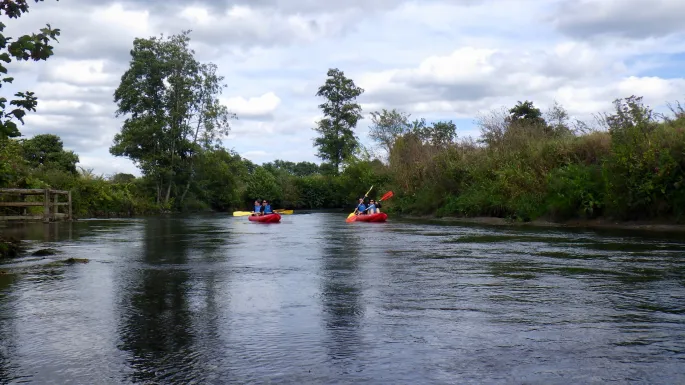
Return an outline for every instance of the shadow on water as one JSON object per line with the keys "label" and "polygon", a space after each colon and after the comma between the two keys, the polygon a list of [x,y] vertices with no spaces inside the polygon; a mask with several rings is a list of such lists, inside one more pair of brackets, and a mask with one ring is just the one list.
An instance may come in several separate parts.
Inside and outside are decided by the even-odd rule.
{"label": "shadow on water", "polygon": [[121,317],[119,329],[121,342],[120,349],[131,353],[128,363],[132,372],[127,381],[139,382],[160,381],[166,382],[188,377],[186,373],[178,372],[193,367],[187,364],[187,360],[196,356],[192,350],[193,336],[189,331],[192,320],[192,316],[187,297],[190,276],[186,266],[189,242],[186,221],[167,219],[145,222],[142,253],[139,257],[140,268],[127,270],[123,283],[125,296],[121,300]]}
{"label": "shadow on water", "polygon": [[323,319],[329,340],[325,344],[331,359],[336,360],[352,361],[359,350],[362,342],[360,334],[360,320],[364,313],[364,306],[361,301],[362,289],[360,273],[360,247],[358,235],[350,232],[347,228],[341,228],[338,217],[333,216],[323,227],[325,234],[326,244],[323,248],[322,263],[322,293]]}

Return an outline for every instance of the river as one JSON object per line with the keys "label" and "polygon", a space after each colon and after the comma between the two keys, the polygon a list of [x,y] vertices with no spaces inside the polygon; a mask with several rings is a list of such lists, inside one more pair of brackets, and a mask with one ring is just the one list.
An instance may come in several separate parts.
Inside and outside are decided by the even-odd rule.
{"label": "river", "polygon": [[[0,265],[8,273],[0,276],[0,383],[79,384],[158,383],[427,384],[494,384],[685,383],[685,242],[664,236],[622,232],[468,226],[394,220],[381,224],[344,222],[345,214],[314,213],[284,216],[281,224],[250,223],[246,218],[223,215],[80,221],[72,223],[32,224],[13,230],[29,241],[32,249],[53,247],[61,254],[44,258],[28,257]],[[71,257],[90,259],[87,264],[56,265],[49,262]]]}

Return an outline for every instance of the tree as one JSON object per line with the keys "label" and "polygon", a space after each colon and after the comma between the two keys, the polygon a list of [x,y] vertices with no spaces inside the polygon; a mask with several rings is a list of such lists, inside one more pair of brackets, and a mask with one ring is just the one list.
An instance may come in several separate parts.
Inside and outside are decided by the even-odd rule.
{"label": "tree", "polygon": [[447,146],[455,140],[457,136],[456,131],[456,125],[451,121],[439,121],[434,123],[430,126],[426,126],[425,122],[417,123],[412,131],[424,143],[439,147]]}
{"label": "tree", "polygon": [[558,136],[564,135],[571,134],[572,131],[570,127],[570,118],[568,113],[566,109],[557,102],[555,101],[553,105],[549,109],[546,114],[545,119],[548,123],[548,129],[553,135]]}
{"label": "tree", "polygon": [[[57,40],[61,30],[52,28],[49,24],[38,33],[33,33],[29,35],[22,35],[12,42],[13,38],[4,35],[5,24],[0,21],[0,62],[9,63],[14,59],[18,61],[32,61],[46,60],[53,55],[53,47],[50,43]],[[34,92],[26,91],[14,94],[15,99],[9,100],[9,108],[7,98],[0,96],[0,140],[20,136],[21,134],[14,119],[24,124],[23,119],[27,112],[35,111],[38,103]],[[0,13],[11,19],[16,19],[29,12],[29,5],[27,0],[0,0]],[[14,77],[6,76],[0,79],[0,88],[5,83],[13,83]],[[7,75],[8,69],[4,64],[0,63],[0,73]],[[36,3],[44,0],[35,0]]]}
{"label": "tree", "polygon": [[340,166],[346,158],[353,154],[358,145],[358,140],[353,131],[358,121],[362,118],[361,107],[355,100],[365,91],[361,88],[356,86],[354,82],[346,77],[343,72],[336,68],[328,70],[326,83],[320,87],[316,95],[325,98],[326,102],[318,106],[323,110],[324,118],[317,122],[317,127],[313,129],[321,135],[314,141],[318,151],[317,156],[326,161],[330,161],[338,174],[340,170]]}
{"label": "tree", "polygon": [[78,174],[76,165],[79,161],[79,157],[72,151],[65,151],[63,147],[63,143],[60,137],[52,134],[41,134],[29,139],[21,141],[24,158],[32,168],[48,168],[70,173],[75,175]]}
{"label": "tree", "polygon": [[295,164],[292,171],[295,176],[301,177],[314,175],[320,172],[319,164],[318,166],[316,163],[303,161]]}
{"label": "tree", "polygon": [[247,167],[238,154],[226,150],[222,148],[202,152],[197,158],[197,174],[196,181],[191,188],[196,198],[209,204],[212,209],[223,211],[232,208],[241,206],[241,199],[244,188],[243,181],[248,180]]}
{"label": "tree", "polygon": [[279,200],[282,196],[282,189],[278,183],[276,177],[263,167],[257,167],[254,173],[248,179],[248,181],[246,193],[248,200],[253,201],[256,199],[266,199],[272,201]]}
{"label": "tree", "polygon": [[126,173],[117,173],[113,175],[108,179],[113,183],[118,184],[124,184],[131,183],[137,179],[134,175]]}
{"label": "tree", "polygon": [[531,125],[546,125],[543,115],[540,109],[536,108],[531,101],[527,101],[523,102],[519,101],[516,105],[509,110],[511,123],[522,123],[524,122]]}
{"label": "tree", "polygon": [[319,173],[319,167],[317,164],[310,162],[304,162],[295,163],[291,161],[275,160],[272,162],[265,163],[261,166],[263,167],[276,176],[277,176],[281,173],[286,173],[286,174],[299,177],[313,175]]}
{"label": "tree", "polygon": [[412,125],[409,121],[409,114],[394,109],[390,111],[384,109],[381,111],[376,111],[371,113],[372,126],[370,126],[369,133],[370,138],[378,143],[389,154],[396,139],[412,129]]}
{"label": "tree", "polygon": [[182,203],[195,177],[194,158],[199,152],[210,149],[222,137],[228,134],[230,128],[229,120],[236,117],[218,102],[218,97],[226,86],[222,84],[223,78],[216,73],[217,67],[213,63],[201,64],[194,57],[194,52],[190,47],[189,30],[165,39],[153,37],[146,39],[138,38],[134,39],[129,69],[123,74],[119,87],[115,90],[114,99],[118,106],[117,116],[127,115],[120,133],[115,136],[110,152],[116,156],[127,156],[138,165],[145,176],[155,180],[158,203],[168,204],[173,194]]}

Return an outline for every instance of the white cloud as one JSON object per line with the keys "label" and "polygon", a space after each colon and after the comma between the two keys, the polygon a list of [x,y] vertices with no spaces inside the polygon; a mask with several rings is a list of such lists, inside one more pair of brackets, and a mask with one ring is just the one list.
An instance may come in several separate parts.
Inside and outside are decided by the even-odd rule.
{"label": "white cloud", "polygon": [[269,92],[259,96],[246,98],[241,96],[229,98],[224,101],[229,110],[235,113],[240,117],[249,118],[261,118],[271,116],[281,103],[281,99],[273,92]]}
{"label": "white cloud", "polygon": [[[46,62],[12,63],[11,70],[18,80],[4,91],[34,90],[39,99],[38,112],[29,114],[22,129],[23,134],[54,133],[63,137],[66,147],[77,151],[85,162],[103,173],[133,167],[130,161],[107,154],[122,119],[114,118],[113,92],[130,59],[129,54],[134,38],[155,36],[191,29],[192,44],[201,60],[215,62],[229,87],[222,102],[239,116],[224,144],[257,162],[280,158],[292,160],[315,160],[312,128],[321,115],[317,107],[323,100],[314,95],[329,68],[338,67],[367,91],[360,99],[366,113],[379,108],[398,108],[412,113],[412,118],[472,120],[479,112],[528,99],[544,109],[556,99],[578,118],[611,108],[612,99],[643,94],[647,103],[655,107],[685,96],[685,80],[681,72],[685,50],[685,29],[680,19],[683,1],[611,0],[428,0],[424,2],[394,0],[333,2],[301,0],[234,0],[230,5],[210,0],[153,2],[135,0],[95,2],[72,0],[31,4],[31,12],[21,19],[8,21],[8,33],[31,32],[49,23],[63,31],[53,57]],[[367,143],[368,118],[359,123],[356,133]]]}
{"label": "white cloud", "polygon": [[92,86],[115,85],[119,79],[116,75],[105,70],[106,64],[104,60],[57,60],[50,66],[45,66],[45,73],[40,76],[39,80],[50,82],[60,82],[80,86]]}

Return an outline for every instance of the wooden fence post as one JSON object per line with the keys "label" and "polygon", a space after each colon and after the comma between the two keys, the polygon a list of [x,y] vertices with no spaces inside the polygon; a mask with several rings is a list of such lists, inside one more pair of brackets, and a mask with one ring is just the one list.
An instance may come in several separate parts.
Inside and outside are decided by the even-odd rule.
{"label": "wooden fence post", "polygon": [[50,208],[49,193],[49,189],[44,189],[44,203],[43,222],[45,223],[49,223],[50,221]]}
{"label": "wooden fence post", "polygon": [[53,220],[56,221],[58,220],[59,204],[58,206],[59,200],[59,194],[55,193],[52,195],[54,195],[53,202],[54,200],[53,209]]}
{"label": "wooden fence post", "polygon": [[72,213],[72,194],[70,189],[68,192],[68,220],[71,221],[73,220]]}

